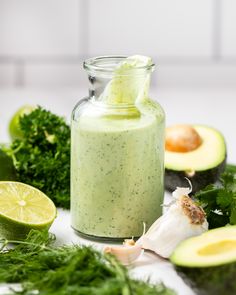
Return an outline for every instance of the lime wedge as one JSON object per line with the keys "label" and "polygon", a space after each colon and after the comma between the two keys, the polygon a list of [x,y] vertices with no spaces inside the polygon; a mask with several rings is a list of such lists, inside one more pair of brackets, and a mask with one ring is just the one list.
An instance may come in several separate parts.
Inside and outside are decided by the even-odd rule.
{"label": "lime wedge", "polygon": [[37,230],[49,229],[54,220],[56,216],[56,208],[53,202],[43,193],[37,189],[29,185],[18,182],[0,181],[0,237],[10,239],[21,239],[25,237],[31,229],[39,229]]}
{"label": "lime wedge", "polygon": [[100,96],[100,100],[106,101],[108,103],[114,104],[118,103],[133,104],[138,101],[147,98],[148,94],[149,87],[150,81],[150,75],[151,71],[147,69],[152,67],[153,63],[151,58],[146,56],[138,55],[133,55],[123,60],[117,67],[111,80],[107,85],[104,91]]}
{"label": "lime wedge", "polygon": [[20,118],[21,117],[30,113],[37,107],[29,105],[24,105],[18,110],[17,111],[12,117],[9,124],[9,133],[12,140],[17,139],[21,139],[22,137],[22,132],[20,128],[19,122]]}

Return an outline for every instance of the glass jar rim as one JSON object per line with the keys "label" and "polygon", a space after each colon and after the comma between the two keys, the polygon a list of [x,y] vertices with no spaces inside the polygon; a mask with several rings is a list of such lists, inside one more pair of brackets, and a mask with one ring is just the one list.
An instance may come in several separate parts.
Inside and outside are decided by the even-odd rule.
{"label": "glass jar rim", "polygon": [[[95,75],[96,73],[100,73],[105,75],[109,75],[113,74],[115,69],[116,69],[118,64],[128,57],[127,56],[119,55],[107,55],[105,56],[100,56],[86,59],[83,64],[84,69],[88,71],[90,73]],[[123,76],[124,76],[132,74],[139,74],[137,73],[143,74],[144,71],[150,72],[154,71],[155,66],[154,62],[152,64],[144,66],[139,66],[134,69],[128,69],[123,73],[118,75]]]}

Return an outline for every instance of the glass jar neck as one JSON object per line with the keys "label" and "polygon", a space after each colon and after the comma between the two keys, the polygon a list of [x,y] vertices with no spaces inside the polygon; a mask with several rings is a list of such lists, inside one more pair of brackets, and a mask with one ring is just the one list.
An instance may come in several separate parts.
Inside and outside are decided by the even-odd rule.
{"label": "glass jar neck", "polygon": [[120,57],[109,56],[105,57],[100,57],[87,60],[84,63],[84,67],[88,73],[89,85],[89,95],[93,100],[111,105],[133,105],[137,102],[148,97],[151,73],[153,71],[154,65],[135,67],[133,67],[125,63],[126,59],[125,57]]}

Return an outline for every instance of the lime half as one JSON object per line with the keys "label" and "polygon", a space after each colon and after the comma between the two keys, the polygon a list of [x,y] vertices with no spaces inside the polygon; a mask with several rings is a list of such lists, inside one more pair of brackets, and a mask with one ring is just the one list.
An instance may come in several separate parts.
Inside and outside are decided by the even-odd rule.
{"label": "lime half", "polygon": [[18,182],[0,181],[0,237],[10,239],[21,239],[25,237],[31,229],[43,230],[44,229],[49,229],[54,220],[56,216],[56,208],[53,202],[43,193],[39,190],[29,185]]}
{"label": "lime half", "polygon": [[17,111],[12,117],[9,124],[9,133],[12,140],[17,139],[21,139],[22,137],[22,132],[20,128],[20,122],[19,124],[20,117],[24,116],[22,115],[27,115],[31,113],[36,107],[31,105],[25,105],[18,109]]}

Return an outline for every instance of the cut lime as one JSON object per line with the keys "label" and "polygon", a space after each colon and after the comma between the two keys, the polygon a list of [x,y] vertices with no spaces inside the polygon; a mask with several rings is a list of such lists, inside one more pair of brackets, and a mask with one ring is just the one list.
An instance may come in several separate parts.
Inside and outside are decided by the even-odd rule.
{"label": "cut lime", "polygon": [[54,220],[56,216],[56,208],[53,202],[43,193],[37,189],[29,185],[18,182],[0,181],[0,237],[10,239],[21,239],[25,237],[31,229],[39,229],[37,230],[49,229]]}
{"label": "cut lime", "polygon": [[24,105],[18,110],[17,111],[13,116],[10,121],[9,126],[9,133],[12,140],[17,139],[21,139],[22,137],[22,132],[20,128],[19,122],[20,118],[21,117],[30,113],[37,107],[29,105]]}

